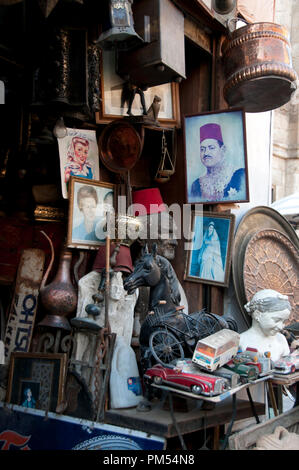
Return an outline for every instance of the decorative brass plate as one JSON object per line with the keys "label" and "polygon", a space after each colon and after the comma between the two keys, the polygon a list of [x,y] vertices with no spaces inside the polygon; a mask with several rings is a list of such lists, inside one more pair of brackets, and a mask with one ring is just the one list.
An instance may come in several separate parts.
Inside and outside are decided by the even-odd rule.
{"label": "decorative brass plate", "polygon": [[288,296],[292,309],[291,314],[285,325],[299,321],[299,252],[291,242],[288,237],[276,230],[262,230],[255,234],[251,239],[246,248],[244,259],[244,269],[243,273],[245,292],[248,302],[255,293],[263,289],[272,289]]}
{"label": "decorative brass plate", "polygon": [[299,239],[295,231],[286,219],[277,211],[267,206],[256,206],[245,213],[238,225],[233,244],[232,267],[233,280],[235,292],[239,307],[246,323],[250,326],[251,320],[244,308],[244,306],[247,301],[244,285],[243,275],[244,259],[246,248],[252,237],[262,230],[277,230],[287,236],[299,252]]}

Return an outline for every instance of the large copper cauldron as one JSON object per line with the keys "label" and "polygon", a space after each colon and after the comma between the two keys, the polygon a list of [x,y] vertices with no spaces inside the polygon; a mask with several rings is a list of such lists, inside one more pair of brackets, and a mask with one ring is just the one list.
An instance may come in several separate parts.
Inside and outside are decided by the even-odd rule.
{"label": "large copper cauldron", "polygon": [[222,49],[226,82],[223,89],[224,97],[230,106],[243,107],[246,112],[259,112],[268,111],[280,107],[289,101],[296,88],[297,75],[293,68],[287,30],[282,26],[272,23],[256,23],[244,26],[232,32],[228,38],[223,42]]}

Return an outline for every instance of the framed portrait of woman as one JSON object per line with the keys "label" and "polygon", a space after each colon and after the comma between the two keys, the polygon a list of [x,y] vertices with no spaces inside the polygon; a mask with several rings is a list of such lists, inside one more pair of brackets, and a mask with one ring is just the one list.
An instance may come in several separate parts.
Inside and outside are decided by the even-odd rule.
{"label": "framed portrait of woman", "polygon": [[232,109],[185,116],[184,117],[185,162],[186,176],[186,202],[205,204],[249,202],[248,173],[246,138],[245,114],[244,109]]}
{"label": "framed portrait of woman", "polygon": [[84,179],[72,176],[70,179],[69,198],[69,209],[68,224],[67,245],[69,248],[96,249],[101,245],[105,244],[107,233],[107,213],[114,214],[114,184]]}
{"label": "framed portrait of woman", "polygon": [[187,254],[185,274],[185,280],[221,286],[228,286],[231,261],[232,244],[235,221],[235,216],[231,214],[193,211],[191,219],[190,244]]}

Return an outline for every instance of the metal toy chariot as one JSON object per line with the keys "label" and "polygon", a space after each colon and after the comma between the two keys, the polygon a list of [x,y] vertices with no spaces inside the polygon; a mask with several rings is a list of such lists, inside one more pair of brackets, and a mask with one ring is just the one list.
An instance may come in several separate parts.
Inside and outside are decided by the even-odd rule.
{"label": "metal toy chariot", "polygon": [[150,286],[150,295],[149,306],[150,310],[141,327],[139,340],[144,360],[144,367],[148,368],[153,359],[164,366],[171,367],[179,360],[192,356],[195,347],[198,340],[208,336],[224,328],[237,330],[236,322],[232,319],[203,311],[187,314],[183,311],[184,307],[180,306],[180,295],[177,277],[172,266],[168,260],[156,253],[156,246],[154,245],[151,254],[146,246],[139,261],[135,265],[134,272],[124,281],[124,287],[130,295],[140,286]]}

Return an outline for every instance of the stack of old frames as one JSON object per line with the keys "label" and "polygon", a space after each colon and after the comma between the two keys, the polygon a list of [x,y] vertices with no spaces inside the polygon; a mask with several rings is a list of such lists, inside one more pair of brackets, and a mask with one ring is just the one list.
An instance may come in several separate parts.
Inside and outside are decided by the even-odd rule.
{"label": "stack of old frames", "polygon": [[[235,216],[229,212],[233,203],[249,202],[247,157],[245,123],[245,112],[241,109],[228,109],[228,110],[185,116],[184,121],[185,150],[186,192],[186,201],[194,207],[192,214],[185,272],[185,280],[218,286],[228,286],[231,263]],[[222,206],[222,212],[207,211],[203,212],[203,205],[210,207],[217,204]]]}

